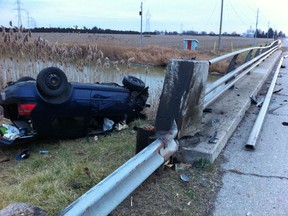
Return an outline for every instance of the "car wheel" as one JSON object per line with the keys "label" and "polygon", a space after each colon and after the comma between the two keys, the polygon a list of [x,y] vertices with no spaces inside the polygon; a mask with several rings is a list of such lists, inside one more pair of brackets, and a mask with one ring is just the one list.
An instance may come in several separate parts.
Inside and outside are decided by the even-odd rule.
{"label": "car wheel", "polygon": [[27,81],[36,80],[34,78],[27,76],[25,76],[20,78],[16,81],[18,82],[22,82]]}
{"label": "car wheel", "polygon": [[129,89],[129,90],[134,91],[143,91],[145,88],[145,83],[141,80],[133,76],[128,76],[130,75],[126,76],[125,76],[122,81],[123,85]]}
{"label": "car wheel", "polygon": [[69,84],[67,80],[67,78],[65,74],[61,69],[54,67],[48,67],[39,72],[36,81],[37,86],[40,91],[47,96],[56,97],[56,96],[60,96],[63,92],[69,88]]}

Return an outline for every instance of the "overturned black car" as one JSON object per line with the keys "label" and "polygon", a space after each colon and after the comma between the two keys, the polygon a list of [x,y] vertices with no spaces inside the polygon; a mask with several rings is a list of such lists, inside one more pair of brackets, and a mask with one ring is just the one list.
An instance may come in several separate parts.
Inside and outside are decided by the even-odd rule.
{"label": "overturned black car", "polygon": [[36,80],[30,77],[23,77],[15,82],[11,82],[1,91],[0,104],[3,107],[4,117],[11,120],[13,124],[19,131],[19,136],[17,135],[11,139],[4,136],[0,137],[0,144],[12,144],[22,142],[36,137],[43,138],[74,138],[88,135],[91,128],[96,128],[103,125],[104,119],[108,119],[114,122],[129,121],[144,116],[141,112],[146,106],[146,102],[148,97],[148,88],[142,80],[132,76],[125,76],[122,81],[123,86],[113,83],[104,83],[88,84],[68,82],[65,74],[61,69],[54,67],[49,67],[41,71],[37,76]]}

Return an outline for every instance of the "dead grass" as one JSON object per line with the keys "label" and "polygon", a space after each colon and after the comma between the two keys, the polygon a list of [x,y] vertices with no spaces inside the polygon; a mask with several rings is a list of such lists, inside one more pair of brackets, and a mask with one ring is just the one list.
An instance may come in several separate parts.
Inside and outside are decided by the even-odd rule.
{"label": "dead grass", "polygon": [[[131,128],[105,137],[101,136],[98,141],[94,141],[93,136],[88,143],[85,138],[73,140],[51,141],[38,141],[33,144],[29,142],[29,146],[22,146],[0,149],[1,158],[5,157],[8,162],[0,162],[0,171],[0,209],[15,201],[19,202],[32,203],[45,209],[50,215],[54,215],[113,171],[133,156],[135,149],[135,133]],[[28,159],[20,161],[15,160],[17,154],[24,149],[29,149],[30,155]],[[49,154],[43,155],[39,154],[39,150],[48,150]]]}

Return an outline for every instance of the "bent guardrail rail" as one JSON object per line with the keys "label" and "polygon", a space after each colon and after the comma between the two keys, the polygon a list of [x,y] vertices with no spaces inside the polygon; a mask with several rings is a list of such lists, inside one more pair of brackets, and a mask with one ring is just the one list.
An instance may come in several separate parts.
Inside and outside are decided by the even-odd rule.
{"label": "bent guardrail rail", "polygon": [[178,145],[174,139],[178,132],[175,120],[170,130],[166,133],[156,134],[157,139],[144,149],[121,166],[107,177],[85,193],[57,215],[59,216],[88,216],[107,215],[116,207],[132,192],[173,154],[177,151]]}
{"label": "bent guardrail rail", "polygon": [[256,143],[257,141],[264,122],[269,106],[272,96],[277,80],[280,70],[283,60],[288,57],[288,56],[285,56],[281,58],[279,63],[275,72],[269,88],[264,100],[263,104],[261,107],[260,111],[254,124],[246,144],[245,147],[246,150],[255,150]]}
{"label": "bent guardrail rail", "polygon": [[[205,108],[213,102],[227,90],[233,86],[236,82],[242,78],[263,61],[279,48],[280,44],[280,41],[275,41],[268,46],[264,47],[253,47],[240,50],[209,60],[210,65],[227,59],[228,58],[232,58],[227,70],[226,75],[225,75],[213,83],[208,86],[207,87],[205,92],[204,107]],[[238,55],[247,52],[248,52],[245,59],[244,63],[238,67],[234,69]],[[251,60],[252,52],[255,51],[254,57]]]}

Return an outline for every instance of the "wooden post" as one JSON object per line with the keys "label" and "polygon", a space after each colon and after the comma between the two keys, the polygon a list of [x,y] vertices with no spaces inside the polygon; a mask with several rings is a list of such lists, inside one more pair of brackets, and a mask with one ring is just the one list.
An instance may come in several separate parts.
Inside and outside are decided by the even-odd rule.
{"label": "wooden post", "polygon": [[182,60],[172,59],[167,66],[167,73],[165,77],[162,93],[160,99],[159,107],[157,111],[156,121],[155,122],[156,132],[167,131],[170,129],[174,119],[176,120],[178,131],[178,139],[194,136],[198,132],[201,130],[201,122],[203,110],[205,91],[208,74],[209,65],[208,61]]}

